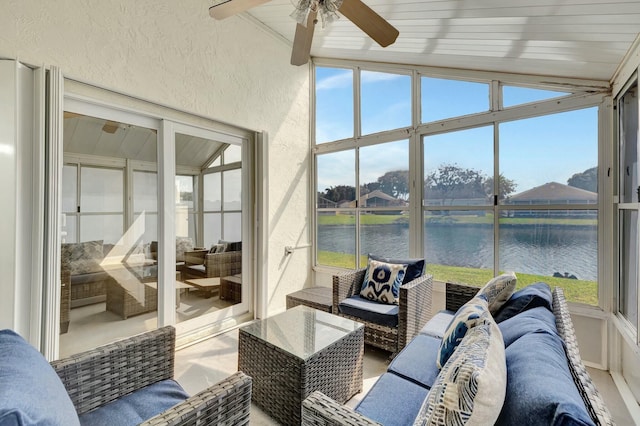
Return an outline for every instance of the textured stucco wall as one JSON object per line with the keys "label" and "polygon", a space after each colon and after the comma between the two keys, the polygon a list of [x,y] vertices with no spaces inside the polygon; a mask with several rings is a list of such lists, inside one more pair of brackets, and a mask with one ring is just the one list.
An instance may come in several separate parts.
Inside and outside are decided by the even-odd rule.
{"label": "textured stucco wall", "polygon": [[247,20],[237,17],[218,22],[209,17],[208,8],[212,2],[189,0],[165,2],[146,0],[58,0],[50,2],[31,0],[3,0],[0,16],[0,57],[15,59],[34,65],[57,65],[66,76],[250,129],[267,131],[269,135],[267,178],[269,183],[268,198],[269,213],[268,313],[284,309],[284,295],[303,286],[309,279],[309,249],[298,250],[293,256],[283,259],[284,246],[307,243],[307,225],[309,136],[309,68],[289,66],[290,47]]}

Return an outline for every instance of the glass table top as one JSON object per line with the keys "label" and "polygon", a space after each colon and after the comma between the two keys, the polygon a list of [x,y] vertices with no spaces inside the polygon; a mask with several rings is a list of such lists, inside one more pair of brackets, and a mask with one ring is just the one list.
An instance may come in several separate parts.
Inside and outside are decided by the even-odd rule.
{"label": "glass table top", "polygon": [[310,308],[304,305],[300,305],[281,313],[242,327],[241,330],[289,353],[302,359],[307,359],[321,350],[364,326],[360,323],[325,312]]}

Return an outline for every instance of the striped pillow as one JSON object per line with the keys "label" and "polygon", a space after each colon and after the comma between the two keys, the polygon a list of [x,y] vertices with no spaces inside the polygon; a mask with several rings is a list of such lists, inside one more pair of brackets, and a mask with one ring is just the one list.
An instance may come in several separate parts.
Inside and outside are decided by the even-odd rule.
{"label": "striped pillow", "polygon": [[507,375],[504,344],[501,333],[495,321],[490,320],[471,329],[442,369],[423,404],[414,424],[427,426],[493,425],[500,414],[506,394]]}

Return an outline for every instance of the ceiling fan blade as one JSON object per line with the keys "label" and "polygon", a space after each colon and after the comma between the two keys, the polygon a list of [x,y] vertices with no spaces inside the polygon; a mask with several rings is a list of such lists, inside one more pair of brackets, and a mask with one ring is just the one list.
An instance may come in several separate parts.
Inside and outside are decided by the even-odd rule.
{"label": "ceiling fan blade", "polygon": [[267,2],[271,0],[224,0],[208,8],[211,17],[220,20],[245,11],[249,9]]}
{"label": "ceiling fan blade", "polygon": [[350,20],[357,26],[374,40],[382,47],[386,47],[394,43],[399,35],[399,31],[379,15],[360,0],[344,0],[338,11]]}
{"label": "ceiling fan blade", "polygon": [[307,63],[309,59],[313,36],[316,23],[317,12],[311,11],[309,14],[306,27],[298,23],[296,28],[291,59],[291,64],[299,66]]}

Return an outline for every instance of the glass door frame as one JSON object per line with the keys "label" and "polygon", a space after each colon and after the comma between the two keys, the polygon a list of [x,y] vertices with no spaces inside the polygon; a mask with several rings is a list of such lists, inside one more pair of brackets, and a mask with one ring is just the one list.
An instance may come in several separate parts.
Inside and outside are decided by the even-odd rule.
{"label": "glass door frame", "polygon": [[[160,114],[143,112],[71,93],[65,93],[61,103],[60,113],[56,115],[62,128],[62,110],[140,126],[156,130],[158,134],[157,160],[158,168],[158,257],[159,261],[157,327],[172,325],[176,327],[178,338],[207,329],[212,331],[214,322],[226,327],[235,325],[237,321],[226,321],[234,317],[247,316],[253,318],[255,285],[253,260],[255,256],[254,244],[254,179],[256,134],[248,130],[233,127],[220,123],[221,130],[213,130],[214,121],[192,114],[194,121],[205,121],[213,126],[205,128],[170,120]],[[243,281],[248,284],[242,286],[242,302],[225,309],[190,320],[176,324],[175,297],[172,281],[165,277],[175,277],[175,208],[173,196],[175,192],[175,132],[198,135],[242,146],[243,179],[242,188]],[[58,359],[59,343],[58,314],[55,318],[47,316],[43,329],[44,340],[50,343],[47,358]],[[56,226],[57,231],[52,232],[48,244],[58,256],[47,256],[44,260],[45,266],[59,271],[59,257],[61,241],[60,227]],[[63,137],[58,140],[51,140],[50,153],[57,169],[56,175],[61,174],[63,163]],[[57,188],[56,199],[50,199],[46,208],[57,218],[62,214],[61,193]],[[60,292],[47,292],[45,304],[58,307],[60,301]],[[46,279],[45,288],[52,288],[59,284],[59,277],[55,273]],[[60,179],[55,179],[50,184],[61,185]],[[189,114],[178,111],[179,115]]]}
{"label": "glass door frame", "polygon": [[[251,143],[247,138],[240,136],[168,120],[162,120],[160,138],[163,141],[159,150],[158,168],[159,188],[162,188],[159,194],[159,203],[160,207],[158,240],[162,242],[158,249],[159,270],[158,299],[158,325],[175,325],[178,335],[193,332],[226,319],[251,312],[253,305],[253,285],[242,285],[242,295],[241,302],[224,309],[206,314],[188,321],[176,323],[175,302],[175,292],[167,283],[165,278],[175,276],[175,207],[174,209],[176,168],[175,161],[175,140],[178,133],[221,142],[242,146],[242,207],[242,271],[243,283],[254,283],[251,259],[251,249],[254,245],[252,238],[253,208],[251,187],[253,164]],[[201,210],[198,220],[198,229],[202,230]],[[199,185],[199,195],[203,190],[203,186]]]}

